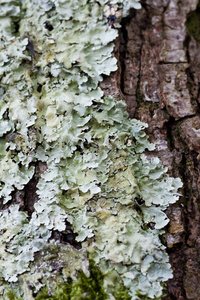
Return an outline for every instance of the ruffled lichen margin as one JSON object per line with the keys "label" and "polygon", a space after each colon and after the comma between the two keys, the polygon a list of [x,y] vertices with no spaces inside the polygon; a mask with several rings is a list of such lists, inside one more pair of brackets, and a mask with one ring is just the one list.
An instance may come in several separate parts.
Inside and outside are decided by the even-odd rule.
{"label": "ruffled lichen margin", "polygon": [[[116,290],[124,286],[131,299],[140,299],[140,296],[153,299],[162,295],[162,283],[173,276],[165,249],[159,237],[163,232],[162,228],[169,222],[164,212],[168,205],[178,199],[177,189],[181,187],[180,179],[170,178],[158,158],[148,160],[144,153],[145,149],[152,150],[154,146],[148,142],[144,131],[146,124],[128,118],[124,102],[115,100],[112,96],[104,97],[103,92],[98,86],[103,74],[108,75],[117,68],[116,59],[112,56],[113,46],[112,42],[117,36],[117,17],[126,14],[130,7],[140,8],[138,1],[73,0],[26,0],[20,1],[0,0],[0,118],[0,172],[1,176],[0,185],[1,208],[0,219],[0,299],[34,299],[44,286],[50,297],[54,292],[57,285],[67,283],[69,279],[77,283],[81,273],[90,278],[89,260],[97,266],[102,277],[103,290],[109,299],[118,299]],[[12,196],[17,191],[23,191],[25,187],[35,175],[35,165],[39,162],[43,164],[44,169],[37,185],[38,198],[31,213],[26,212]],[[66,231],[66,223],[71,224],[79,248],[52,239],[52,231],[62,232]],[[87,293],[80,293],[68,299],[89,299]]]}

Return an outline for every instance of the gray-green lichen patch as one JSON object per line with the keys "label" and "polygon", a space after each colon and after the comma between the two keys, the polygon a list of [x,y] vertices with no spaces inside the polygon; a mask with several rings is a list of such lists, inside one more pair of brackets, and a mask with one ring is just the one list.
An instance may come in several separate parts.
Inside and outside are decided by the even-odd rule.
{"label": "gray-green lichen patch", "polygon": [[[131,6],[139,7],[138,1],[130,1],[42,0],[23,1],[1,1],[0,24],[1,43],[0,48],[0,155],[0,195],[3,209],[0,214],[0,297],[6,300],[6,294],[11,288],[18,297],[25,300],[34,299],[42,287],[47,286],[49,291],[53,290],[56,282],[63,283],[69,277],[76,281],[80,269],[89,277],[88,257],[92,259],[104,275],[103,286],[110,299],[118,299],[114,292],[117,283],[122,283],[132,299],[139,299],[139,294],[149,298],[160,297],[162,293],[162,282],[173,276],[164,247],[159,238],[163,227],[169,222],[163,210],[178,199],[177,189],[182,186],[179,179],[170,178],[158,159],[148,160],[144,153],[146,149],[151,150],[155,147],[148,142],[144,129],[147,125],[137,120],[129,120],[124,102],[115,100],[112,96],[103,98],[103,92],[98,86],[103,74],[108,75],[116,69],[116,59],[112,56],[113,46],[112,41],[117,37],[117,31],[110,25],[108,16],[104,14],[114,5],[114,10],[126,13]],[[17,190],[23,190],[34,176],[34,165],[38,162],[43,162],[47,168],[41,176],[37,185],[38,200],[31,215],[13,201],[12,194]],[[65,232],[66,223],[70,223],[76,236],[76,240],[81,246],[79,250],[52,239],[52,232]]]}

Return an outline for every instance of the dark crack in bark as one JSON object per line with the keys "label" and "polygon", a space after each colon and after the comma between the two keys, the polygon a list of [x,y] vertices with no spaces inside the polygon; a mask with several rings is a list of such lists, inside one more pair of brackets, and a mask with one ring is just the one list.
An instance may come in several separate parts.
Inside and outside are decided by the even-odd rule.
{"label": "dark crack in bark", "polygon": [[21,210],[27,211],[29,217],[31,217],[31,216],[35,209],[34,208],[34,204],[39,200],[36,190],[37,192],[37,184],[41,176],[41,175],[47,168],[46,164],[41,162],[36,163],[38,164],[34,164],[35,168],[35,172],[33,177],[25,187],[24,190],[23,204],[21,206]]}

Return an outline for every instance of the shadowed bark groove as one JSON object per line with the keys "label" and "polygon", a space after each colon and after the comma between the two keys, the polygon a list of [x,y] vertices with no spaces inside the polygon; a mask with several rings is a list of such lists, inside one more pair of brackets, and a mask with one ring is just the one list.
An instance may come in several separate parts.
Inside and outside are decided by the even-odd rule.
{"label": "shadowed bark groove", "polygon": [[168,282],[166,300],[175,299],[181,300],[186,299],[200,300],[200,262],[199,258],[200,246],[200,197],[199,193],[200,179],[200,117],[199,113],[200,97],[200,42],[191,33],[197,31],[188,27],[188,22],[192,20],[192,16],[197,14],[197,0],[168,0],[164,1],[158,0],[145,0],[142,4],[143,8],[137,11],[132,10],[127,18],[123,19],[118,48],[119,70],[115,78],[120,88],[120,93],[127,103],[130,116],[135,117],[149,124],[148,132],[151,141],[156,144],[156,150],[152,155],[157,155],[168,168],[171,175],[181,177],[183,182],[182,196],[179,202],[169,208],[168,213],[170,220],[165,237],[174,274],[174,278]]}

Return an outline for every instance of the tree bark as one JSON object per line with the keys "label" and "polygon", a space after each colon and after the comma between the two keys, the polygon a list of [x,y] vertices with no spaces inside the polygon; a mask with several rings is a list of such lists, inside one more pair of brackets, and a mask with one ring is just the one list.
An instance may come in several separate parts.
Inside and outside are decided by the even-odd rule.
{"label": "tree bark", "polygon": [[[187,299],[200,300],[200,262],[199,258],[200,246],[200,195],[199,191],[200,181],[200,113],[199,109],[200,101],[200,35],[197,34],[200,27],[198,21],[200,17],[200,5],[197,0],[142,0],[142,9],[138,10],[131,9],[129,16],[123,19],[119,37],[116,41],[115,55],[118,59],[118,71],[110,77],[106,77],[100,85],[106,95],[111,95],[119,99],[125,99],[130,117],[139,119],[149,125],[147,131],[150,141],[156,145],[155,152],[147,153],[147,157],[158,156],[168,169],[171,176],[182,178],[183,184],[180,200],[166,211],[171,221],[166,229],[164,242],[167,247],[174,274],[174,278],[168,281],[165,300],[175,299],[182,300]],[[18,191],[13,192],[13,203],[19,203],[22,210],[26,210],[30,216],[34,210],[34,205],[37,201],[36,186],[42,174],[47,168],[45,163],[37,162],[35,166],[35,174],[22,192]],[[79,244],[75,240],[75,236],[69,224],[66,224],[66,232],[53,231],[51,238],[63,242],[69,243],[79,250]]]}
{"label": "tree bark", "polygon": [[186,299],[200,300],[200,263],[199,259],[200,245],[200,195],[199,191],[200,181],[200,117],[199,113],[200,95],[200,48],[198,32],[199,31],[200,7],[197,0],[143,0],[141,10],[132,9],[129,16],[123,20],[119,39],[116,43],[116,53],[119,63],[119,71],[101,85],[107,93],[111,93],[126,100],[129,115],[149,124],[147,131],[151,141],[156,144],[156,151],[152,154],[159,157],[168,168],[171,175],[182,177],[183,185],[180,200],[168,209],[168,214],[170,221],[165,234],[165,240],[174,274],[174,278],[167,283],[166,300],[175,299],[181,300]]}

